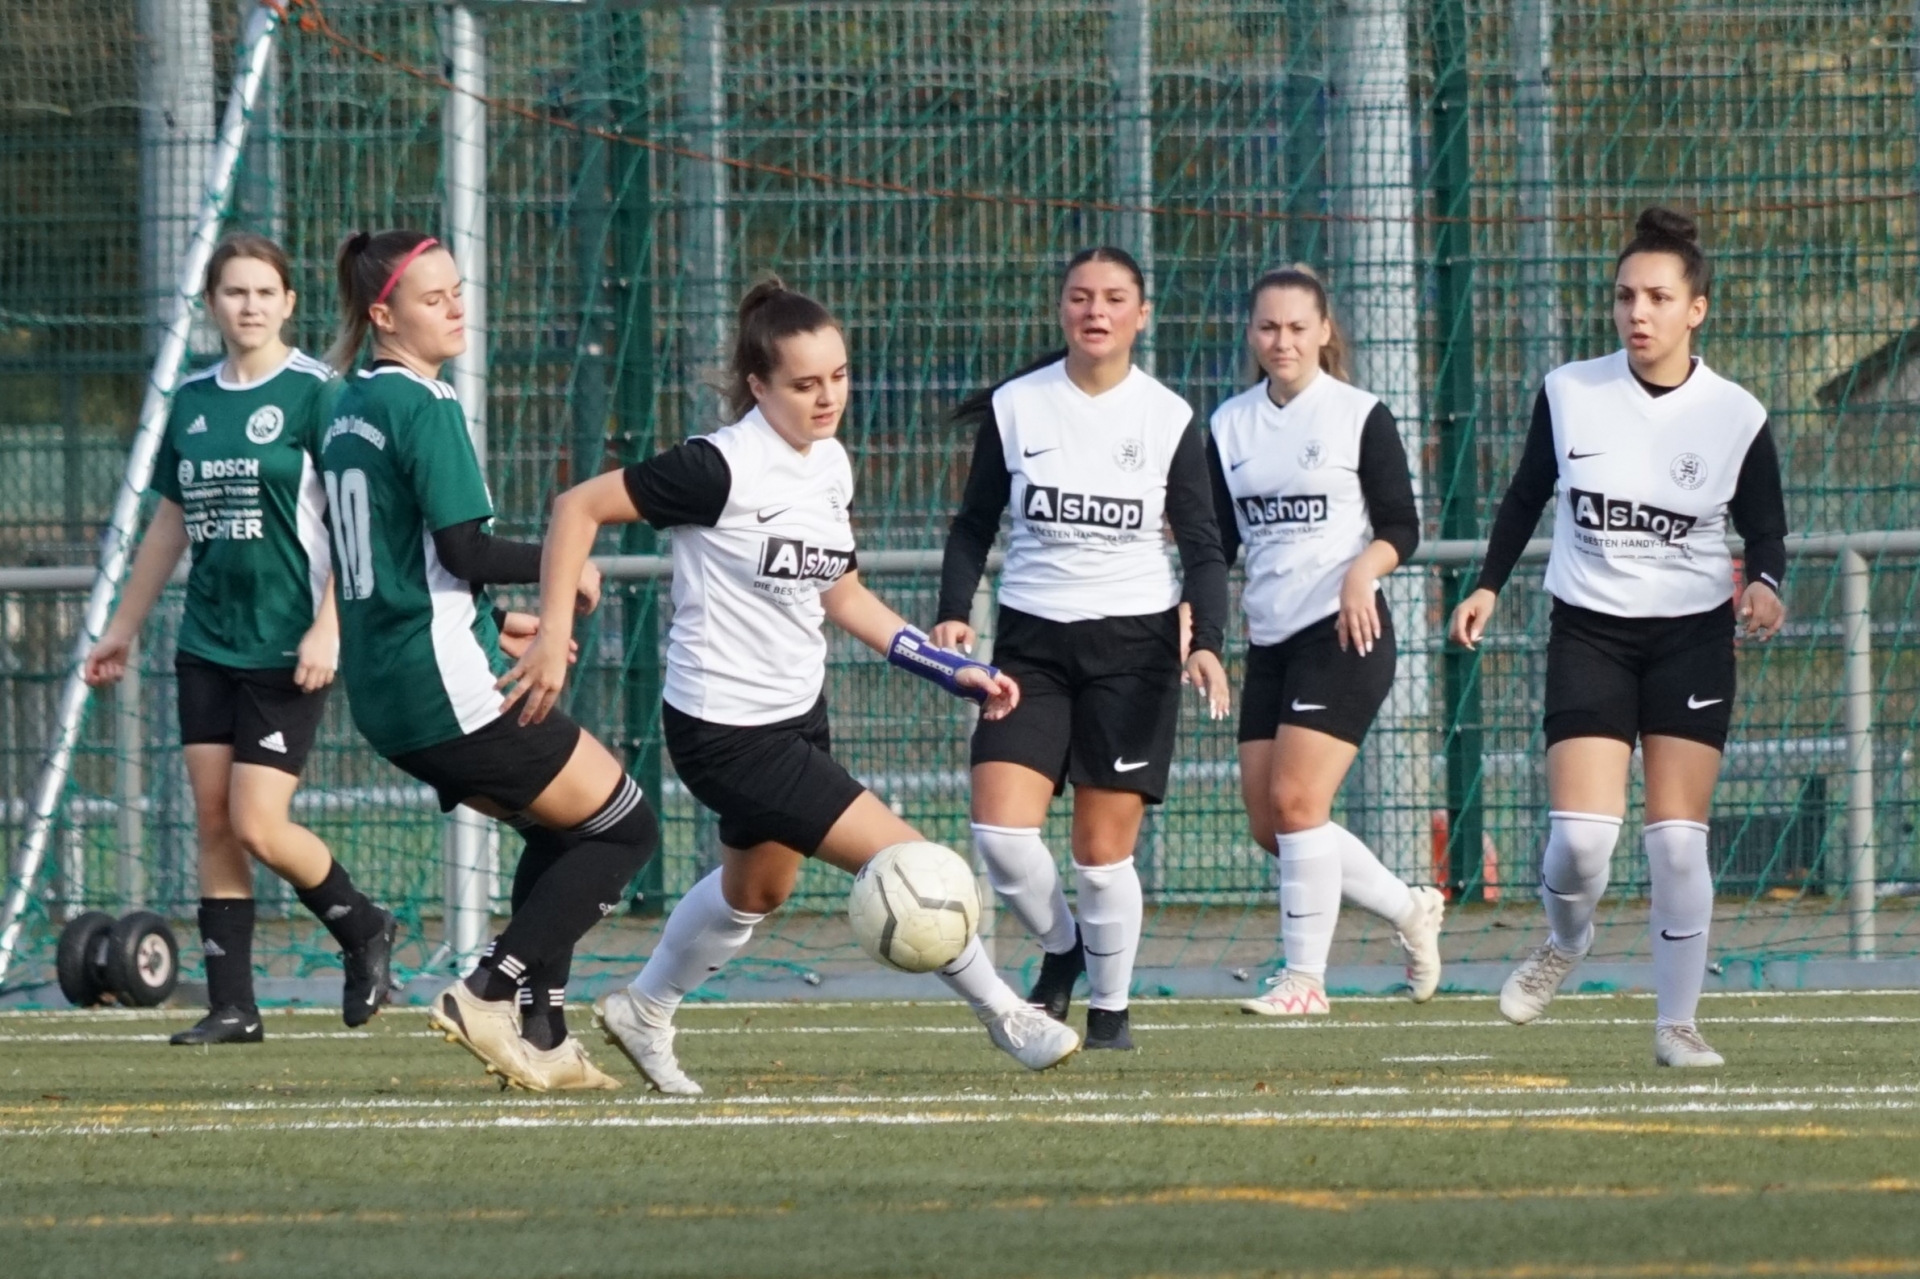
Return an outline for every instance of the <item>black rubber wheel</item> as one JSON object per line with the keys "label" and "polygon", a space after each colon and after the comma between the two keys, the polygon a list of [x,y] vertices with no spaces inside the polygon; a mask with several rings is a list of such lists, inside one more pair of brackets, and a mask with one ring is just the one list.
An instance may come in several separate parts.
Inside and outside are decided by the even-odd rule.
{"label": "black rubber wheel", "polygon": [[69,922],[62,931],[57,947],[56,972],[61,993],[76,1007],[98,1006],[107,990],[100,961],[104,958],[104,944],[114,924],[113,918],[104,912],[88,911]]}
{"label": "black rubber wheel", "polygon": [[179,980],[179,948],[171,929],[163,918],[149,911],[135,911],[112,925],[106,948],[106,981],[108,988],[126,1004],[138,1007],[159,1006],[174,990]]}

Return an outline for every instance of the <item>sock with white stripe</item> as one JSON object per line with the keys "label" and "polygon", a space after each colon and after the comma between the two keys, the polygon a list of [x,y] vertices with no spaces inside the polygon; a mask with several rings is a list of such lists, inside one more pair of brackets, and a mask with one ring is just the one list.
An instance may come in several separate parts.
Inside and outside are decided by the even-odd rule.
{"label": "sock with white stripe", "polygon": [[967,1001],[976,1014],[984,1022],[998,1017],[1021,1003],[1020,997],[1011,989],[995,970],[977,936],[971,938],[960,956],[937,973],[941,981]]}
{"label": "sock with white stripe", "polygon": [[1060,954],[1072,950],[1077,936],[1074,920],[1065,897],[1058,870],[1038,828],[1013,828],[973,823],[973,843],[995,892],[1049,953]]}
{"label": "sock with white stripe", "polygon": [[1134,966],[1143,928],[1143,893],[1133,857],[1110,865],[1094,866],[1075,864],[1081,936],[1084,943],[1090,1007],[1110,1011],[1126,1010]]}
{"label": "sock with white stripe", "polygon": [[1413,896],[1409,886],[1384,865],[1373,851],[1360,839],[1336,823],[1330,823],[1340,843],[1341,891],[1344,900],[1372,913],[1396,927],[1408,919],[1413,907]]}
{"label": "sock with white stripe", "polygon": [[1276,844],[1282,943],[1287,971],[1324,979],[1336,927],[1342,894],[1342,829],[1330,822],[1317,827],[1277,835]]}
{"label": "sock with white stripe", "polygon": [[1593,919],[1608,882],[1611,856],[1623,821],[1619,818],[1588,813],[1549,811],[1550,831],[1542,862],[1540,894],[1550,926],[1552,944],[1565,955],[1585,955],[1593,942]]}
{"label": "sock with white stripe", "polygon": [[629,987],[645,1022],[658,1028],[668,1025],[681,1001],[749,943],[755,926],[766,916],[738,910],[727,902],[721,888],[721,871],[717,868],[699,881],[675,906],[649,959]]}
{"label": "sock with white stripe", "polygon": [[1642,833],[1651,879],[1650,943],[1655,976],[1658,1025],[1693,1025],[1704,981],[1713,908],[1713,882],[1707,850],[1709,828],[1704,824],[1681,819],[1649,824]]}

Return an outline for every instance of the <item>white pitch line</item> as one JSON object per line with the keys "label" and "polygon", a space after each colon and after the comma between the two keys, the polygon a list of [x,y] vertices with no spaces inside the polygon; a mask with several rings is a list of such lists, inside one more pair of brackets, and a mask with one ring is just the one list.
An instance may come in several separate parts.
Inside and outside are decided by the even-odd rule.
{"label": "white pitch line", "polygon": [[1380,1060],[1384,1063],[1442,1063],[1492,1060],[1492,1054],[1428,1054],[1405,1056],[1383,1056]]}

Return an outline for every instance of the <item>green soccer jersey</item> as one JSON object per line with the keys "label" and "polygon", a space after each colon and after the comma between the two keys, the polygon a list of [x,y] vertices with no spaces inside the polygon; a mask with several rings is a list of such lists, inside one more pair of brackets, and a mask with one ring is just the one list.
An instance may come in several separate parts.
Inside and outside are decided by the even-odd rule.
{"label": "green soccer jersey", "polygon": [[436,554],[434,532],[493,515],[492,505],[454,388],[395,364],[382,364],[352,376],[333,408],[319,448],[334,546],[342,644],[341,666],[356,727],[383,756],[394,757],[471,733],[499,717],[502,698],[493,681],[505,669],[490,608],[478,588],[447,571]]}
{"label": "green soccer jersey", "polygon": [[186,378],[177,389],[155,462],[153,490],[182,507],[192,558],[178,646],[184,653],[222,665],[247,669],[284,669],[296,666],[296,647],[315,619],[330,568],[321,484],[311,455],[340,384],[329,367],[296,350],[275,372],[248,384],[228,383],[219,364]]}

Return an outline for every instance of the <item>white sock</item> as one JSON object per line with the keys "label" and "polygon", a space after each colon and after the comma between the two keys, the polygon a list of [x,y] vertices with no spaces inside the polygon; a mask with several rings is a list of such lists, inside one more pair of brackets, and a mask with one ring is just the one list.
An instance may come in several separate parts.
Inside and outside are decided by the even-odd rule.
{"label": "white sock", "polygon": [[1059,954],[1072,950],[1076,937],[1075,922],[1067,904],[1057,867],[1037,828],[1012,828],[974,823],[972,827],[974,845],[995,891],[1047,952]]}
{"label": "white sock", "polygon": [[716,869],[697,883],[672,910],[653,953],[629,987],[639,1006],[643,1021],[654,1026],[667,1026],[681,1001],[749,943],[754,928],[765,916],[736,910],[725,899],[721,889],[721,871]]}
{"label": "white sock", "polygon": [[1303,831],[1280,834],[1276,840],[1283,951],[1288,971],[1324,979],[1338,918],[1342,888],[1342,829],[1331,822]]}
{"label": "white sock", "polygon": [[1621,818],[1586,813],[1549,811],[1550,832],[1542,863],[1540,894],[1550,926],[1552,944],[1564,954],[1585,955],[1593,942],[1593,919],[1608,882],[1611,855],[1622,824]]}
{"label": "white sock", "polygon": [[1413,909],[1413,899],[1410,887],[1388,869],[1365,843],[1339,824],[1330,824],[1340,840],[1341,890],[1344,899],[1396,926],[1407,920]]}
{"label": "white sock", "polygon": [[1657,1022],[1661,1025],[1693,1025],[1704,981],[1713,908],[1713,882],[1707,854],[1708,826],[1690,821],[1670,819],[1644,828],[1644,845],[1650,869],[1651,891],[1650,934],[1657,995]]}
{"label": "white sock", "polygon": [[977,936],[972,938],[959,957],[938,973],[940,980],[967,1001],[983,1022],[998,1017],[1023,1002],[997,973]]}
{"label": "white sock", "polygon": [[1081,931],[1085,946],[1090,1007],[1112,1011],[1125,1010],[1143,925],[1143,893],[1132,857],[1106,866],[1075,865]]}

